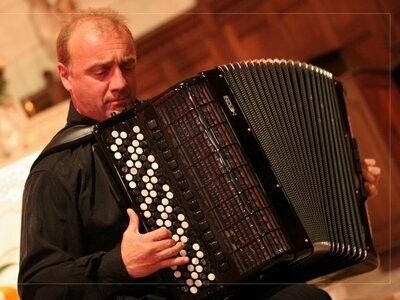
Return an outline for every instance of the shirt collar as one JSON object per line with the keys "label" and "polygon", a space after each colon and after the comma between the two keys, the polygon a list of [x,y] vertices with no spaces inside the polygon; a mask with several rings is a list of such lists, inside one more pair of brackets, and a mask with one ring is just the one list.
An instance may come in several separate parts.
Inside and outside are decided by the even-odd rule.
{"label": "shirt collar", "polygon": [[67,126],[78,125],[76,124],[92,125],[98,123],[98,121],[92,119],[82,115],[78,112],[72,103],[72,101],[71,100],[67,117]]}

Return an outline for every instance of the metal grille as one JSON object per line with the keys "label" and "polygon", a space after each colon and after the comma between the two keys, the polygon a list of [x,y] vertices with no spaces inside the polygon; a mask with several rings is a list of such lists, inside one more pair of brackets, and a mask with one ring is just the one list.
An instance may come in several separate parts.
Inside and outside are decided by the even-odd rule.
{"label": "metal grille", "polygon": [[271,163],[278,180],[288,199],[295,208],[313,244],[327,253],[331,258],[325,256],[316,268],[341,263],[342,259],[361,259],[367,251],[363,236],[364,228],[358,211],[359,203],[358,188],[354,179],[355,173],[354,161],[350,147],[350,138],[342,114],[335,88],[336,83],[331,74],[327,72],[310,65],[289,61],[267,60],[257,60],[226,65],[221,67],[239,105]]}

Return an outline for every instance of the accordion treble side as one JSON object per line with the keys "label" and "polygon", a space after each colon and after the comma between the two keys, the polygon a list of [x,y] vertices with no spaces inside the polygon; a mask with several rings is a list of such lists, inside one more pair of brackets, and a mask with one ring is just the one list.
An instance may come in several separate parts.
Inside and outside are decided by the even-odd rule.
{"label": "accordion treble side", "polygon": [[356,273],[374,269],[378,262],[373,247],[365,204],[365,192],[363,188],[358,150],[350,129],[341,85],[330,73],[308,64],[281,60],[253,60],[224,65],[201,73],[172,87],[160,95],[130,110],[97,124],[94,133],[97,140],[96,151],[109,175],[111,184],[123,207],[132,207],[138,212],[143,227],[148,231],[161,227],[170,228],[174,240],[185,242],[185,248],[179,255],[189,256],[190,264],[163,271],[166,283],[171,284],[175,297],[183,299],[201,299],[229,293],[232,285],[256,279],[258,274],[276,274],[280,268],[290,272],[292,277],[302,281],[350,270]]}

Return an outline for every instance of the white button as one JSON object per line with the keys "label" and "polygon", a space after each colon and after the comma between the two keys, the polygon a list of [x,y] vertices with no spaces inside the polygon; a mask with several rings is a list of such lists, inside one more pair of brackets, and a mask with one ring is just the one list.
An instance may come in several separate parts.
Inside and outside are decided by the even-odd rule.
{"label": "white button", "polygon": [[162,186],[163,191],[168,192],[170,188],[169,185],[165,184]]}
{"label": "white button", "polygon": [[165,220],[164,224],[165,224],[166,227],[171,227],[172,226],[172,222],[169,220]]}
{"label": "white button", "polygon": [[165,220],[168,219],[168,214],[166,212],[162,212],[164,213],[161,213],[161,218]]}
{"label": "white button", "polygon": [[128,181],[132,181],[133,177],[132,175],[128,173],[128,174],[125,175],[125,179]]}
{"label": "white button", "polygon": [[157,209],[159,212],[163,212],[164,210],[164,206],[163,205],[159,205],[158,204]]}
{"label": "white button", "polygon": [[201,287],[202,285],[202,281],[198,279],[199,280],[195,280],[195,286],[197,287]]}
{"label": "white button", "polygon": [[149,174],[149,172],[146,173],[150,176],[152,176],[150,179],[150,181],[154,184],[156,184],[158,181],[157,177],[153,176],[154,174],[154,171],[151,169],[149,169],[147,170],[152,172],[152,175]]}
{"label": "white button", "polygon": [[194,284],[193,280],[189,278],[189,279],[186,280],[186,285],[191,286]]}
{"label": "white button", "polygon": [[139,169],[140,168],[142,167],[142,163],[140,161],[136,161],[135,163],[135,167]]}
{"label": "white button", "polygon": [[121,160],[122,156],[120,152],[115,152],[114,155],[115,159],[119,160],[120,158]]}
{"label": "white button", "polygon": [[135,150],[133,146],[129,146],[127,149],[128,152],[132,154],[132,152],[133,154]]}
{"label": "white button", "polygon": [[199,276],[198,273],[194,272],[191,273],[191,278],[195,280],[198,279]]}
{"label": "white button", "polygon": [[134,134],[135,133],[139,133],[140,131],[140,127],[138,126],[134,126],[133,129]]}
{"label": "white button", "polygon": [[204,252],[200,251],[199,250],[196,254],[197,257],[199,258],[203,258],[204,256]]}
{"label": "white button", "polygon": [[172,192],[168,192],[167,191],[166,196],[168,199],[172,199],[174,195],[173,194]]}
{"label": "white button", "polygon": [[155,160],[155,159],[154,155],[149,155],[147,159],[148,159],[149,162],[154,162]]}
{"label": "white button", "polygon": [[149,211],[144,211],[144,215],[146,218],[150,218],[151,216],[151,212]]}
{"label": "white button", "polygon": [[141,203],[140,206],[141,210],[145,211],[146,209],[147,211],[148,207],[146,203]]}
{"label": "white button", "polygon": [[184,221],[181,223],[182,228],[187,229],[189,226],[188,222]]}
{"label": "white button", "polygon": [[136,138],[140,141],[144,139],[144,138],[143,134],[139,133],[140,134],[137,134]]}
{"label": "white button", "polygon": [[211,273],[208,274],[208,278],[210,281],[214,281],[215,279],[215,274]]}
{"label": "white button", "polygon": [[199,264],[199,259],[195,257],[196,258],[192,258],[192,264],[197,265]]}
{"label": "white button", "polygon": [[113,138],[117,138],[119,135],[118,131],[114,130],[111,132],[111,134]]}
{"label": "white button", "polygon": [[190,265],[187,265],[187,269],[189,272],[193,272],[195,269],[195,268],[192,264],[188,264]]}
{"label": "white button", "polygon": [[130,172],[132,175],[136,175],[138,171],[137,170],[136,168],[132,168],[131,167]]}
{"label": "white button", "polygon": [[147,190],[143,190],[142,189],[141,194],[143,197],[147,197],[149,193]]}
{"label": "white button", "polygon": [[153,191],[150,191],[150,196],[154,198],[157,196],[157,192],[155,190],[151,190]]}
{"label": "white button", "polygon": [[182,257],[187,256],[187,251],[183,249],[182,249],[179,253]]}
{"label": "white button", "polygon": [[163,220],[159,219],[157,219],[156,222],[156,224],[160,227],[164,225],[164,224]]}
{"label": "white button", "polygon": [[126,139],[128,135],[127,134],[125,131],[123,131],[120,133],[120,137],[123,139]]}
{"label": "white button", "polygon": [[145,200],[145,201],[147,204],[151,204],[153,201],[154,200],[150,197],[146,197]]}
{"label": "white button", "polygon": [[185,218],[186,217],[182,214],[179,214],[177,217],[179,221],[183,221]]}
{"label": "white button", "polygon": [[150,191],[153,190],[153,184],[149,183],[146,184],[146,189]]}
{"label": "white button", "polygon": [[131,156],[131,158],[133,161],[137,161],[139,158],[137,154],[135,153],[134,152]]}
{"label": "white button", "polygon": [[162,198],[161,203],[166,206],[169,204],[169,200],[165,198]]}
{"label": "white button", "polygon": [[175,233],[172,237],[172,239],[176,242],[180,241],[179,240],[179,236],[176,234]]}
{"label": "white button", "polygon": [[201,265],[197,265],[195,268],[196,272],[201,273],[203,272],[203,267]]}
{"label": "white button", "polygon": [[134,164],[132,160],[128,160],[126,163],[127,166],[131,168],[131,166],[132,168]]}
{"label": "white button", "polygon": [[154,170],[157,170],[159,166],[158,165],[156,162],[154,162],[151,164],[151,168]]}
{"label": "white button", "polygon": [[141,147],[137,147],[139,148],[136,148],[136,153],[140,155],[143,154],[143,149]]}
{"label": "white button", "polygon": [[116,152],[118,150],[118,146],[116,144],[112,144],[110,147],[111,151]]}
{"label": "white button", "polygon": [[145,174],[142,178],[142,181],[146,183],[149,182],[149,177],[146,175]]}
{"label": "white button", "polygon": [[137,140],[133,140],[132,142],[132,146],[137,147],[140,145],[139,141]]}
{"label": "white button", "polygon": [[188,241],[188,237],[183,235],[184,236],[181,236],[180,240],[182,241],[180,242],[187,243]]}
{"label": "white button", "polygon": [[180,278],[182,274],[181,273],[180,271],[175,271],[174,274],[175,279],[176,278]]}
{"label": "white button", "polygon": [[115,143],[118,145],[122,145],[123,142],[122,139],[118,138],[115,140]]}
{"label": "white button", "polygon": [[194,243],[192,246],[193,250],[198,251],[200,249],[200,245],[198,243]]}
{"label": "white button", "polygon": [[178,233],[176,234],[183,235],[184,234],[184,230],[182,228],[178,228],[176,232]]}
{"label": "white button", "polygon": [[172,213],[173,212],[173,208],[172,207],[168,205],[168,206],[165,207],[165,211],[168,213]]}
{"label": "white button", "polygon": [[191,287],[190,288],[190,292],[193,294],[197,294],[198,290],[197,287],[193,286]]}
{"label": "white button", "polygon": [[134,181],[130,181],[132,182],[129,182],[129,187],[132,189],[136,188],[136,183]]}

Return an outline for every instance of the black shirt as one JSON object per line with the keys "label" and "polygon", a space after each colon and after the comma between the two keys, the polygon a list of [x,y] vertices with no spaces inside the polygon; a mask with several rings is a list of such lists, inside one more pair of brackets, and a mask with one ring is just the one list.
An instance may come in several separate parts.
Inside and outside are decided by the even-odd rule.
{"label": "black shirt", "polygon": [[[23,196],[20,269],[18,281],[20,295],[25,299],[124,299],[123,295],[132,295],[139,297],[148,293],[154,293],[155,286],[150,284],[155,279],[147,278],[140,283],[130,278],[122,261],[120,248],[120,244],[125,227],[125,218],[110,190],[109,182],[96,163],[92,148],[94,141],[90,140],[82,144],[53,153],[35,163],[27,179]],[[92,125],[96,122],[79,114],[71,104],[67,120],[67,126],[81,124]]]}

